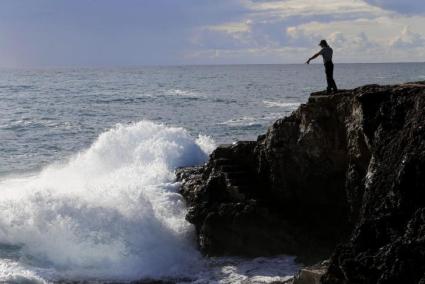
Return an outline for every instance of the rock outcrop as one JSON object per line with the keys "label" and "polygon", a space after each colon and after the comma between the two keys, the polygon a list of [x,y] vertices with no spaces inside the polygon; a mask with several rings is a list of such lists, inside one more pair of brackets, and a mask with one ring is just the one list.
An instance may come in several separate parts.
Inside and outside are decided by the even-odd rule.
{"label": "rock outcrop", "polygon": [[321,92],[312,94],[307,103],[302,105],[290,116],[276,121],[265,134],[258,137],[257,141],[248,141],[219,147],[212,153],[208,163],[201,167],[178,169],[177,175],[182,184],[181,191],[189,206],[188,220],[196,226],[200,248],[206,255],[266,255],[286,253],[297,255],[306,263],[331,257],[328,271],[322,279],[323,283],[419,283],[420,279],[425,283],[425,82],[391,86],[370,85],[329,95]]}
{"label": "rock outcrop", "polygon": [[326,272],[329,266],[328,261],[322,261],[324,262],[318,264],[300,269],[300,270],[295,276],[292,280],[291,284],[321,284],[321,281],[322,277]]}

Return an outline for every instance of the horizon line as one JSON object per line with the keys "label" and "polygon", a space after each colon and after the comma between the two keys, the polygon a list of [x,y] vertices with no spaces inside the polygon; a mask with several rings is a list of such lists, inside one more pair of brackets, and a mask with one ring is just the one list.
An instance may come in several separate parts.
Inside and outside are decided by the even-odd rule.
{"label": "horizon line", "polygon": [[[123,68],[121,69],[129,68],[160,67],[195,67],[222,66],[253,66],[276,65],[304,65],[307,63],[198,63],[186,64],[148,64],[126,65],[78,65],[38,66],[0,66],[0,70],[9,70],[40,69],[104,69],[114,69]],[[335,65],[346,64],[424,64],[425,61],[392,61],[388,62],[334,62]],[[324,65],[320,62],[313,62],[315,63],[310,63],[310,65]]]}

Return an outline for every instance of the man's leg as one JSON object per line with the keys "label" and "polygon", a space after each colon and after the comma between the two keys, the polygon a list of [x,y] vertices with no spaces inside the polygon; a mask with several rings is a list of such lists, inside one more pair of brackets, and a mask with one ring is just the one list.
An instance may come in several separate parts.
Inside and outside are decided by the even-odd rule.
{"label": "man's leg", "polygon": [[327,84],[327,92],[331,92],[332,88],[332,75],[333,69],[331,64],[327,63],[325,63],[325,69]]}
{"label": "man's leg", "polygon": [[330,91],[332,90],[337,91],[337,87],[335,82],[333,78],[333,72],[334,66],[332,62],[329,62],[325,64],[327,80],[328,87],[327,90]]}
{"label": "man's leg", "polygon": [[337,92],[337,87],[333,77],[334,66],[332,62],[331,75],[331,86],[335,92],[336,90]]}

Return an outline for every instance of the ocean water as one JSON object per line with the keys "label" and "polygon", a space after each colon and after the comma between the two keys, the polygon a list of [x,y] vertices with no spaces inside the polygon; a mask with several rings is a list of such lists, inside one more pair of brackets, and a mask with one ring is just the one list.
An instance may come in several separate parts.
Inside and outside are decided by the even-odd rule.
{"label": "ocean water", "polygon": [[[197,250],[193,226],[184,220],[187,208],[179,195],[174,173],[176,167],[203,164],[217,144],[256,138],[276,119],[289,114],[308,98],[310,92],[325,89],[324,71],[321,65],[237,65],[231,66],[195,66],[83,69],[0,70],[0,282],[15,283],[47,283],[64,280],[130,281],[140,279],[170,279],[178,282],[211,283],[264,283],[287,279],[299,268],[293,256],[251,259],[231,258],[204,258]],[[340,88],[350,88],[370,83],[389,84],[425,80],[425,64],[336,64],[335,78]]]}

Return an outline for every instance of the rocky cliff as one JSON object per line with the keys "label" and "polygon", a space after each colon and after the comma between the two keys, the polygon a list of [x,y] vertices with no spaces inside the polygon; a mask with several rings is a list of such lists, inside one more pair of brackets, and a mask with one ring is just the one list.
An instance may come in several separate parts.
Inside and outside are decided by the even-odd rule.
{"label": "rocky cliff", "polygon": [[276,121],[265,134],[258,137],[257,141],[246,141],[218,147],[211,155],[209,162],[201,167],[179,169],[176,174],[181,182],[181,192],[190,207],[187,219],[195,225],[201,250],[208,255],[268,255],[285,253],[298,255],[305,263],[331,257],[329,269],[322,279],[323,283],[420,283],[425,283],[425,81],[392,86],[370,85],[329,95],[320,92],[312,94],[307,103],[302,105],[288,117]]}

